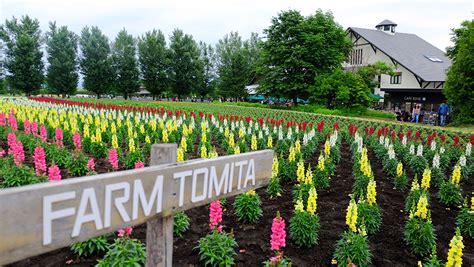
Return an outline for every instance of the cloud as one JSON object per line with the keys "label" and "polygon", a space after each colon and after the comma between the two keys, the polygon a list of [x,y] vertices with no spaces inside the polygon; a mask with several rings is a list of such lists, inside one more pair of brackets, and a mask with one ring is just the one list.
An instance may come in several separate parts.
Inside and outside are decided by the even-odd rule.
{"label": "cloud", "polygon": [[416,34],[438,47],[443,49],[450,44],[450,29],[459,26],[462,20],[470,19],[471,1],[467,0],[434,1],[424,0],[383,0],[348,1],[336,0],[326,1],[304,0],[220,0],[185,1],[181,0],[156,0],[152,1],[142,0],[40,0],[1,0],[0,15],[2,20],[27,14],[40,20],[43,31],[47,31],[48,22],[55,20],[60,25],[66,25],[78,34],[84,25],[97,25],[112,40],[123,27],[136,36],[154,28],[159,29],[169,36],[174,28],[180,28],[184,31],[193,35],[196,40],[214,43],[231,31],[238,31],[246,39],[252,31],[261,34],[263,29],[269,26],[272,17],[277,15],[279,11],[291,8],[299,10],[304,16],[312,13],[319,8],[332,11],[337,22],[345,28],[351,26],[371,28],[384,19],[389,19],[398,23],[398,31]]}

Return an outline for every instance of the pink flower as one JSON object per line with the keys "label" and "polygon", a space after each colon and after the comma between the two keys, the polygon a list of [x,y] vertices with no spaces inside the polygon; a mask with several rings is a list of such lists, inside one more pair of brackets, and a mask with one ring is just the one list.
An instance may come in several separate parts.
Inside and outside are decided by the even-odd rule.
{"label": "pink flower", "polygon": [[7,136],[7,143],[9,148],[8,153],[9,155],[13,155],[13,149],[17,142],[16,136],[15,133],[9,133]]}
{"label": "pink flower", "polygon": [[145,167],[145,164],[141,161],[139,161],[135,163],[135,169],[137,169]]}
{"label": "pink flower", "polygon": [[270,258],[270,263],[272,266],[276,266],[281,260],[281,254],[279,254],[275,256]]}
{"label": "pink flower", "polygon": [[24,130],[25,134],[29,135],[31,132],[31,125],[29,121],[30,120],[25,120],[24,123]]}
{"label": "pink flower", "polygon": [[56,143],[59,147],[63,147],[63,132],[61,128],[56,128],[55,131],[55,135]]}
{"label": "pink flower", "polygon": [[118,236],[121,237],[126,236],[130,236],[132,234],[133,228],[129,226],[130,227],[127,227],[123,229],[119,229],[118,232]]}
{"label": "pink flower", "polygon": [[[210,223],[209,225],[211,230],[214,230],[222,221],[222,211],[221,204],[219,200],[215,200],[217,201],[213,201],[210,205]],[[217,229],[218,233],[219,232],[222,230],[222,226],[219,226]]]}
{"label": "pink flower", "polygon": [[283,218],[281,218],[279,212],[278,212],[276,217],[273,220],[272,226],[271,229],[272,230],[271,239],[270,244],[271,242],[271,249],[275,251],[279,251],[281,247],[285,247],[286,245],[285,238],[286,240],[285,223],[285,222]]}
{"label": "pink flower", "polygon": [[88,160],[87,167],[89,170],[90,171],[95,171],[95,162],[93,158],[92,158]]}
{"label": "pink flower", "polygon": [[45,126],[43,124],[40,128],[40,137],[43,142],[46,142],[47,136],[47,130]]}
{"label": "pink flower", "polygon": [[0,153],[0,158],[3,158],[5,156],[6,152],[3,150],[1,150]]}
{"label": "pink flower", "polygon": [[23,145],[21,141],[19,141],[12,147],[13,153],[14,162],[19,168],[25,159],[25,157]]}
{"label": "pink flower", "polygon": [[117,151],[114,149],[110,149],[109,152],[109,162],[114,170],[118,170],[119,166],[118,157]]}
{"label": "pink flower", "polygon": [[8,117],[8,123],[11,128],[13,131],[17,131],[18,130],[17,121],[13,113],[11,113]]}
{"label": "pink flower", "polygon": [[38,133],[38,126],[37,122],[33,122],[31,125],[31,132],[35,135],[39,134]]}
{"label": "pink flower", "polygon": [[37,176],[41,176],[45,174],[47,170],[46,164],[45,153],[44,149],[41,147],[36,147],[34,151],[34,161],[36,173]]}
{"label": "pink flower", "polygon": [[53,182],[54,181],[59,181],[61,180],[61,176],[59,167],[56,165],[52,165],[52,166],[48,168],[48,177],[49,181]]}
{"label": "pink flower", "polygon": [[6,117],[4,113],[2,112],[0,112],[0,126],[5,126],[6,122]]}
{"label": "pink flower", "polygon": [[73,141],[74,145],[77,150],[81,150],[81,137],[79,133],[77,132],[75,133],[74,133],[73,137]]}

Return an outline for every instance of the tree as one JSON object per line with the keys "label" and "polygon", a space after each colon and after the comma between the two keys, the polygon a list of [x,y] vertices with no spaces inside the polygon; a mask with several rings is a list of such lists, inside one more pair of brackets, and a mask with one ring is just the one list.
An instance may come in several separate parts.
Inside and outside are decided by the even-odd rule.
{"label": "tree", "polygon": [[453,29],[452,35],[452,39],[454,46],[447,49],[448,56],[452,60],[452,64],[448,71],[446,83],[443,92],[452,108],[454,120],[458,123],[474,123],[474,89],[474,21],[465,21],[461,24],[461,28]]}
{"label": "tree", "polygon": [[84,86],[87,90],[96,94],[98,99],[103,94],[111,93],[113,87],[114,77],[114,72],[112,66],[111,52],[108,39],[97,26],[89,27],[85,26],[81,32],[80,45],[82,54],[80,60],[80,64],[81,72],[84,77]]}
{"label": "tree", "polygon": [[395,68],[393,65],[389,65],[383,62],[379,61],[376,62],[359,68],[358,67],[356,74],[361,77],[369,88],[373,91],[375,88],[380,86],[379,82],[377,78],[378,76],[383,74],[388,75],[394,75],[395,73]]}
{"label": "tree", "polygon": [[14,92],[22,92],[29,95],[41,88],[43,81],[43,69],[44,65],[42,59],[43,54],[41,48],[42,43],[41,32],[39,26],[39,21],[28,16],[23,16],[19,22],[14,16],[11,20],[6,20],[5,24],[0,29],[0,37],[5,43],[7,48],[5,62],[5,67],[8,72],[7,76],[8,82]]}
{"label": "tree", "polygon": [[47,42],[48,63],[46,79],[47,84],[52,93],[60,94],[64,96],[74,94],[77,88],[78,79],[77,66],[78,68],[77,49],[78,36],[74,33],[68,30],[67,26],[57,27],[55,22],[50,22],[49,26],[50,30],[47,34]]}
{"label": "tree", "polygon": [[170,82],[169,79],[169,61],[165,38],[162,32],[154,29],[150,32],[145,33],[145,35],[140,38],[138,42],[139,60],[144,87],[152,94],[154,100],[156,95],[162,94],[168,87]]}
{"label": "tree", "polygon": [[342,27],[334,21],[332,13],[319,10],[313,15],[305,18],[297,11],[288,9],[272,19],[272,25],[264,31],[268,38],[262,45],[261,58],[259,72],[261,76],[259,91],[265,94],[290,98],[296,104],[299,97],[308,98],[308,88],[314,81],[316,77],[340,67],[341,63],[346,59],[351,48],[351,43]]}
{"label": "tree", "polygon": [[253,43],[246,41],[242,41],[242,39],[237,32],[232,32],[229,34],[224,36],[217,45],[216,49],[218,57],[219,89],[220,94],[225,97],[239,97],[247,95],[245,88],[251,81],[254,73],[253,69],[257,56],[256,54],[257,50],[255,46],[258,39],[254,35]]}
{"label": "tree", "polygon": [[354,73],[349,72],[345,72],[341,67],[332,72],[323,74],[317,77],[314,85],[310,87],[311,96],[310,99],[314,102],[323,104],[330,108],[352,107],[355,108],[364,108],[370,105],[371,101],[369,95],[373,89],[368,86],[362,77]]}
{"label": "tree", "polygon": [[203,84],[197,88],[197,92],[201,97],[201,102],[205,96],[214,94],[217,84],[217,78],[215,58],[215,50],[211,45],[201,41],[199,44],[201,61],[203,65],[203,78],[202,80]]}
{"label": "tree", "polygon": [[198,87],[202,85],[203,73],[202,69],[204,65],[200,61],[200,52],[192,36],[183,33],[180,29],[174,30],[170,39],[170,52],[171,86],[172,92],[176,94],[180,98],[193,92],[196,92]]}
{"label": "tree", "polygon": [[118,34],[113,45],[112,58],[115,75],[115,87],[118,93],[122,94],[126,100],[132,94],[138,92],[140,87],[139,78],[139,73],[138,64],[136,56],[136,42],[132,35],[128,34],[124,28]]}

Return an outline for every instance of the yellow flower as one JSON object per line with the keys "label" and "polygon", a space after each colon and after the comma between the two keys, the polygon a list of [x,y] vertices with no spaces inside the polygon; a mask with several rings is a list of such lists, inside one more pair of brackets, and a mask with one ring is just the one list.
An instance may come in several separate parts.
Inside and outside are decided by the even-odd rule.
{"label": "yellow flower", "polygon": [[116,135],[114,133],[112,136],[112,142],[111,140],[112,146],[114,149],[118,149],[119,147],[118,143],[118,139]]}
{"label": "yellow flower", "polygon": [[177,150],[177,162],[181,162],[184,161],[184,153],[182,148],[180,146]]}
{"label": "yellow flower", "polygon": [[184,152],[187,152],[187,141],[185,136],[184,136],[181,138],[180,145]]}
{"label": "yellow flower", "polygon": [[139,128],[140,133],[143,134],[145,133],[145,129],[143,124],[141,124]]}
{"label": "yellow flower", "polygon": [[290,162],[294,162],[295,160],[295,150],[293,146],[291,146],[289,150],[288,161]]}
{"label": "yellow flower", "polygon": [[165,144],[166,143],[169,141],[168,131],[165,129],[163,129],[162,132],[162,140]]}
{"label": "yellow flower", "polygon": [[346,223],[349,227],[350,230],[354,232],[357,232],[357,229],[356,224],[357,226],[358,209],[357,205],[354,199],[351,199],[349,205],[347,209],[346,218]]}
{"label": "yellow flower", "polygon": [[420,186],[416,178],[415,178],[412,183],[411,190],[412,191],[414,191],[419,190]]}
{"label": "yellow flower", "polygon": [[128,143],[129,148],[129,152],[131,153],[135,152],[136,148],[135,147],[135,143],[133,138],[129,138],[129,145]]}
{"label": "yellow flower", "polygon": [[297,171],[296,176],[297,174],[297,180],[299,183],[303,183],[305,178],[305,175],[304,170],[305,172],[304,166],[304,162],[302,160],[297,163]]}
{"label": "yellow flower", "polygon": [[423,194],[419,199],[417,205],[417,209],[415,215],[420,218],[422,219],[426,219],[427,218],[428,210],[428,203],[426,195]]}
{"label": "yellow flower", "polygon": [[301,153],[301,146],[300,141],[298,138],[295,142],[295,153],[297,154]]}
{"label": "yellow flower", "polygon": [[461,176],[461,169],[460,165],[456,165],[453,170],[452,176],[451,178],[451,182],[456,185],[459,184]]}
{"label": "yellow flower", "polygon": [[451,240],[449,245],[450,247],[448,254],[447,260],[446,267],[458,267],[462,266],[462,260],[464,244],[463,243],[463,238],[460,233],[459,229],[456,229],[456,233],[454,237]]}
{"label": "yellow flower", "polygon": [[242,129],[244,128],[239,128],[239,132],[238,135],[240,139],[244,138],[245,134],[244,130]]}
{"label": "yellow flower", "polygon": [[295,212],[304,212],[304,208],[303,201],[301,198],[297,200],[295,207]]}
{"label": "yellow flower", "polygon": [[277,157],[276,156],[273,158],[272,167],[272,177],[276,177],[278,176],[279,166],[279,162]]}
{"label": "yellow flower", "polygon": [[229,133],[229,129],[227,126],[224,131],[224,135],[226,138],[229,137],[230,131]]}
{"label": "yellow flower", "polygon": [[255,196],[256,194],[255,190],[251,189],[253,190],[249,190],[248,192],[245,193],[249,196]]}
{"label": "yellow flower", "polygon": [[147,144],[151,144],[151,141],[149,136],[147,134],[145,137],[145,143]]}
{"label": "yellow flower", "polygon": [[396,169],[397,174],[396,172],[397,177],[399,177],[403,175],[403,166],[402,162],[399,162],[397,166],[397,171]]}
{"label": "yellow flower", "polygon": [[96,128],[95,139],[97,143],[101,143],[102,141],[102,135],[100,129],[101,128]]}
{"label": "yellow flower", "polygon": [[239,146],[235,146],[234,149],[234,154],[240,154],[240,147]]}
{"label": "yellow flower", "polygon": [[311,166],[309,165],[306,171],[305,180],[305,184],[313,184],[313,174],[311,168]]}
{"label": "yellow flower", "polygon": [[374,180],[372,180],[368,183],[367,190],[367,201],[369,205],[375,204],[376,200],[376,184]]}
{"label": "yellow flower", "polygon": [[257,150],[257,139],[255,134],[253,134],[251,138],[251,150],[253,151]]}
{"label": "yellow flower", "polygon": [[331,149],[330,145],[329,140],[326,140],[325,144],[324,145],[324,149],[325,157],[329,157],[330,155]]}
{"label": "yellow flower", "polygon": [[204,144],[201,146],[200,153],[201,158],[207,158],[207,149],[205,145]]}
{"label": "yellow flower", "polygon": [[421,186],[424,190],[428,190],[430,187],[431,174],[431,170],[429,168],[425,168],[425,169],[422,176]]}
{"label": "yellow flower", "polygon": [[84,138],[90,137],[89,126],[88,124],[84,124],[83,130],[83,134]]}
{"label": "yellow flower", "polygon": [[228,142],[230,147],[234,147],[235,146],[234,135],[235,134],[231,133],[229,134],[229,138]]}
{"label": "yellow flower", "polygon": [[474,197],[471,197],[471,210],[474,211]]}
{"label": "yellow flower", "polygon": [[267,141],[267,148],[272,148],[273,146],[273,142],[272,137],[273,136],[269,135]]}
{"label": "yellow flower", "polygon": [[317,202],[316,204],[317,197],[317,193],[314,187],[311,187],[310,191],[309,189],[309,194],[307,204],[307,212],[311,214],[312,215],[314,215],[316,211],[317,207]]}
{"label": "yellow flower", "polygon": [[204,143],[208,142],[207,141],[207,137],[206,132],[202,132],[201,138],[201,142]]}
{"label": "yellow flower", "polygon": [[154,120],[150,120],[149,124],[152,131],[155,132],[157,128],[156,120],[152,119]]}
{"label": "yellow flower", "polygon": [[320,171],[324,171],[325,167],[325,159],[322,154],[323,153],[321,153],[318,159],[318,168]]}
{"label": "yellow flower", "polygon": [[216,152],[215,148],[212,150],[210,150],[212,151],[208,153],[208,158],[216,158],[218,157],[218,153]]}

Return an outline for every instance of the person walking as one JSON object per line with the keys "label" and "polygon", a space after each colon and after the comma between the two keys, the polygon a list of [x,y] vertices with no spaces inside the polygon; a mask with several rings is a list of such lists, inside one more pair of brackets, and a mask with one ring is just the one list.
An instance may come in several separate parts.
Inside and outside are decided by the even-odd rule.
{"label": "person walking", "polygon": [[445,126],[446,122],[446,118],[449,113],[449,106],[445,103],[447,102],[444,102],[439,106],[438,111],[438,112],[440,120],[440,124],[441,126]]}
{"label": "person walking", "polygon": [[413,109],[412,114],[412,122],[418,123],[419,121],[419,119],[421,111],[421,105],[418,104],[417,103]]}

